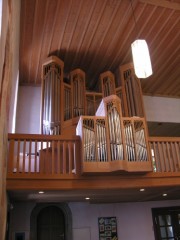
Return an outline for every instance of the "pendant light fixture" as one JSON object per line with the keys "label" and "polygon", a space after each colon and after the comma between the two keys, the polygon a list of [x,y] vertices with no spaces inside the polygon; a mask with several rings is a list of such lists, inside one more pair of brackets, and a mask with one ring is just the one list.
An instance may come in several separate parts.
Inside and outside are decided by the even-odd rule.
{"label": "pendant light fixture", "polygon": [[[152,75],[152,68],[151,63],[148,46],[145,40],[141,39],[136,39],[131,45],[133,61],[135,72],[135,73],[138,78],[146,78]],[[131,6],[133,14],[134,22],[135,22],[135,26],[137,29],[135,17],[132,4],[132,0],[131,1]]]}

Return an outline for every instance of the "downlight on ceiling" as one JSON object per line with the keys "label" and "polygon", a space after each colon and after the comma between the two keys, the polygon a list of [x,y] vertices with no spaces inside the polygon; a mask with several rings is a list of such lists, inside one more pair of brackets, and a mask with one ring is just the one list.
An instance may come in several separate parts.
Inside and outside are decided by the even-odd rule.
{"label": "downlight on ceiling", "polygon": [[146,190],[143,188],[142,188],[138,191],[143,192]]}
{"label": "downlight on ceiling", "polygon": [[38,193],[40,194],[44,194],[44,191],[39,191]]}

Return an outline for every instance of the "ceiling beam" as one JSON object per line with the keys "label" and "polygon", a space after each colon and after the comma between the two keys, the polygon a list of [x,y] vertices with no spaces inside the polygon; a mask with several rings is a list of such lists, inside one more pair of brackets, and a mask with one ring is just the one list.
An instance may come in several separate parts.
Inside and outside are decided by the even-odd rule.
{"label": "ceiling beam", "polygon": [[178,2],[174,2],[167,0],[138,0],[141,2],[153,5],[162,7],[171,9],[176,10],[180,10],[180,4]]}

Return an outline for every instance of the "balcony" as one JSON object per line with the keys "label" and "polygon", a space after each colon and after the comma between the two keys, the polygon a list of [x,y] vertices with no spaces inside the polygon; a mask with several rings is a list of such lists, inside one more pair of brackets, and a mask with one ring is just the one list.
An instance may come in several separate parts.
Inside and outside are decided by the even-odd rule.
{"label": "balcony", "polygon": [[[179,186],[180,168],[180,138],[149,138],[147,131],[147,126],[144,114],[140,81],[134,76],[132,66],[126,65],[120,69],[122,81],[122,85],[115,88],[115,82],[114,75],[109,71],[100,75],[101,89],[99,93],[85,91],[85,75],[83,71],[79,69],[72,71],[70,75],[70,84],[63,83],[63,63],[57,59],[51,58],[44,64],[43,71],[43,75],[42,94],[41,131],[44,135],[28,134],[9,134],[9,154],[7,164],[7,190],[33,190],[37,189],[58,190],[105,190],[112,189],[117,190],[147,187],[154,187]],[[50,90],[56,88],[61,90],[55,94]],[[48,84],[52,84],[50,88]]]}
{"label": "balcony", "polygon": [[[120,188],[141,187],[145,187],[152,186],[156,187],[163,186],[178,186],[180,174],[180,138],[166,138],[154,137],[148,138],[148,147],[150,154],[150,162],[153,167],[152,171],[147,173],[141,172],[137,173],[137,168],[133,173],[132,168],[130,173],[124,171],[116,172],[110,172],[109,167],[106,173],[104,169],[104,162],[96,160],[100,168],[103,165],[101,174],[96,172],[91,175],[82,175],[84,164],[86,165],[85,159],[82,159],[83,153],[82,155],[81,141],[79,136],[75,136],[71,138],[67,138],[62,136],[55,136],[23,134],[9,134],[9,151],[7,171],[7,190],[39,189],[39,188],[52,190],[75,189],[83,189],[87,188],[92,189],[103,189],[112,188],[116,189]],[[124,160],[119,160],[127,165],[128,159]],[[141,162],[138,162],[140,167]]]}

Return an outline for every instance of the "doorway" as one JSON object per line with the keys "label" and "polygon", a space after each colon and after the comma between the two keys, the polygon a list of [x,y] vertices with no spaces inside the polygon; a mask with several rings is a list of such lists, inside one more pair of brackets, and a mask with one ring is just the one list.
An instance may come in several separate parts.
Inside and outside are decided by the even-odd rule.
{"label": "doorway", "polygon": [[72,240],[72,215],[70,210],[67,204],[65,203],[58,204],[54,203],[40,203],[42,204],[37,204],[35,208],[32,211],[30,221],[30,239],[33,240]]}
{"label": "doorway", "polygon": [[49,206],[47,207],[42,209],[39,213],[37,217],[37,239],[40,240],[65,240],[65,219],[62,210],[55,206]]}
{"label": "doorway", "polygon": [[180,240],[180,207],[172,207],[170,208],[156,208],[152,209],[153,222],[154,226],[155,238],[157,240]]}

